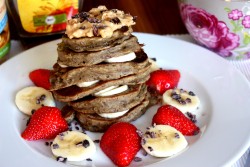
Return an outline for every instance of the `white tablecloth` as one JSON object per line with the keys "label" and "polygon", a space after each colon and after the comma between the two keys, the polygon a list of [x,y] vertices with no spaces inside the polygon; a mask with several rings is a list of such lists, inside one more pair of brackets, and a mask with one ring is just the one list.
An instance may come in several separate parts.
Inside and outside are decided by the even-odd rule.
{"label": "white tablecloth", "polygon": [[[230,61],[230,63],[240,70],[246,77],[250,82],[250,60],[246,61]],[[8,55],[9,59],[10,58],[23,51],[24,51],[24,49],[21,44],[20,41],[12,40],[11,43],[11,49]],[[232,167],[250,167],[250,166],[245,166],[246,161],[249,151],[250,153],[250,148],[249,148],[240,159],[236,162],[234,163]],[[183,34],[185,35],[167,35],[165,36],[176,38],[190,42],[195,43],[195,41],[187,34]]]}

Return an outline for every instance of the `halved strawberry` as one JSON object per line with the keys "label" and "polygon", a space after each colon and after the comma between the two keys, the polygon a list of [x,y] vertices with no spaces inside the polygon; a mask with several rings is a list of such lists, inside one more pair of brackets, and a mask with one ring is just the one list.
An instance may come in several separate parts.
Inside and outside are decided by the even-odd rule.
{"label": "halved strawberry", "polygon": [[148,85],[149,89],[154,90],[160,94],[162,95],[166,90],[175,88],[178,85],[180,77],[180,72],[177,70],[155,70],[157,71],[153,71],[150,75],[150,79],[145,83]]}
{"label": "halved strawberry", "polygon": [[50,88],[50,80],[49,82],[50,74],[50,70],[46,69],[37,69],[35,70],[34,70],[29,73],[29,77],[34,84],[39,87],[43,87],[45,89],[49,90]]}
{"label": "halved strawberry", "polygon": [[184,135],[190,136],[198,134],[200,130],[199,127],[198,127],[189,119],[180,111],[176,108],[170,105],[163,105],[158,109],[156,114],[154,115],[152,120],[152,124],[160,124],[172,126],[178,130]]}
{"label": "halved strawberry", "polygon": [[53,138],[60,133],[65,131],[68,129],[68,125],[65,119],[62,117],[61,112],[58,108],[54,107],[43,106],[36,111],[35,112],[31,117],[29,123],[27,127],[21,135],[25,140],[32,140],[47,139],[51,139]]}
{"label": "halved strawberry", "polygon": [[129,123],[124,122],[120,122],[120,123],[113,124],[104,134],[101,139],[100,144],[100,146],[104,153],[118,166],[128,166],[134,158],[138,151],[139,151],[141,147],[140,142],[141,138],[140,137],[137,133],[137,128],[133,125]]}

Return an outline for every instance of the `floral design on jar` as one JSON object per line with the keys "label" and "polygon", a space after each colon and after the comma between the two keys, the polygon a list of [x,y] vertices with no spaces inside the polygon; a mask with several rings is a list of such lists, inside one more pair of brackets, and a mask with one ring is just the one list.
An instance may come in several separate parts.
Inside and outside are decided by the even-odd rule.
{"label": "floral design on jar", "polygon": [[[181,14],[183,21],[185,24],[187,29],[192,37],[202,45],[203,45],[215,52],[224,57],[228,57],[233,55],[232,51],[240,45],[240,41],[239,43],[240,38],[236,33],[230,32],[225,22],[221,21],[218,20],[215,16],[200,8],[197,8],[189,4],[187,4],[181,3],[180,6]],[[236,19],[239,17],[241,17],[240,14],[232,12],[229,16]]]}

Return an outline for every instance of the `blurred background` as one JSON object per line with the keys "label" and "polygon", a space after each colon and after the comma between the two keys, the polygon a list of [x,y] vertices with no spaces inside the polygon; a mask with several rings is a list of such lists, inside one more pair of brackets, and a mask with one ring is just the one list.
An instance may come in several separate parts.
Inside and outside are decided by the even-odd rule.
{"label": "blurred background", "polygon": [[[127,13],[129,13],[134,16],[137,16],[137,23],[134,27],[134,32],[141,32],[159,34],[183,34],[188,33],[181,19],[177,3],[177,0],[84,0],[80,7],[80,11],[88,11],[92,8],[101,5],[105,5],[109,9],[117,8],[116,9],[124,10]],[[53,36],[41,38],[38,40],[33,38],[29,39],[21,39],[25,45],[29,48],[36,45],[53,39],[60,38],[61,34],[56,36]],[[9,20],[11,35],[11,39],[20,39],[17,32],[17,29],[13,23],[13,20],[10,16]]]}

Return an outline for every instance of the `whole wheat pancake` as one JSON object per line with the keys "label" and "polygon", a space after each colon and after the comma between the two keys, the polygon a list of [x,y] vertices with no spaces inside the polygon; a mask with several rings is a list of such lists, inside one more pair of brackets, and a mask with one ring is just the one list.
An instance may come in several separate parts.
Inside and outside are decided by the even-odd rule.
{"label": "whole wheat pancake", "polygon": [[58,64],[67,66],[74,67],[88,66],[100,63],[110,58],[121,56],[132,52],[137,52],[141,50],[141,46],[138,42],[137,38],[135,36],[131,36],[130,38],[124,41],[120,44],[116,45],[113,47],[99,51],[91,52],[87,51],[83,52],[75,52],[66,47],[63,43],[59,44],[57,49],[58,55],[58,61],[57,59]]}
{"label": "whole wheat pancake", "polygon": [[127,110],[141,103],[145,97],[147,93],[147,89],[145,85],[130,85],[128,90],[124,92],[110,96],[102,97],[88,96],[79,100],[68,103],[68,105],[72,106],[74,110],[75,110],[82,113],[99,113],[97,114],[104,113],[113,113]]}

